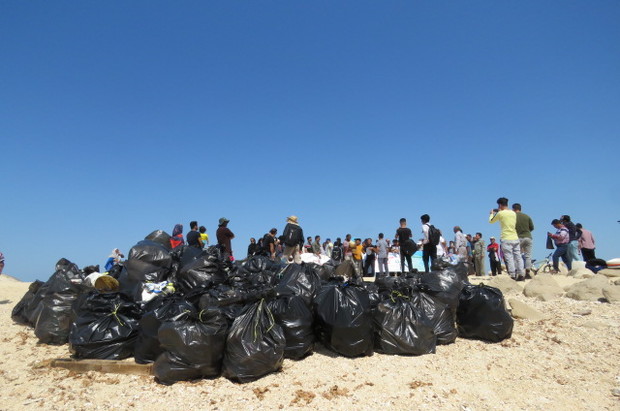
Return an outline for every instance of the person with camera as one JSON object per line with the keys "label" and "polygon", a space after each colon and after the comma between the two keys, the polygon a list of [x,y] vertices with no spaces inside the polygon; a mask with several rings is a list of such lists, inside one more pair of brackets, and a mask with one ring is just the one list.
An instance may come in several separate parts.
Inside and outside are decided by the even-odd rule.
{"label": "person with camera", "polygon": [[490,211],[489,218],[489,223],[494,223],[499,222],[501,231],[500,240],[506,266],[509,275],[515,280],[520,281],[525,279],[523,267],[523,259],[521,255],[520,244],[519,238],[516,229],[516,224],[517,218],[516,213],[512,210],[508,209],[508,198],[501,197],[497,200],[498,208]]}

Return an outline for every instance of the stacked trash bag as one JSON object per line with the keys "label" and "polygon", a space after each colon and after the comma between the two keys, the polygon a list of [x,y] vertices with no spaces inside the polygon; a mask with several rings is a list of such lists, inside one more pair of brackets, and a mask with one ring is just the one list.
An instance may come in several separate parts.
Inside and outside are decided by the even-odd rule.
{"label": "stacked trash bag", "polygon": [[223,376],[237,382],[249,382],[280,369],[284,359],[300,360],[313,353],[318,344],[341,356],[350,357],[368,356],[374,353],[413,356],[435,353],[437,345],[454,343],[457,337],[497,342],[511,336],[513,324],[500,290],[485,285],[475,286],[468,283],[466,266],[437,259],[430,273],[411,273],[406,276],[381,278],[371,283],[354,277],[350,262],[338,263],[332,260],[321,266],[310,264],[280,264],[260,255],[232,263],[223,259],[217,245],[203,250],[184,246],[171,249],[168,234],[158,230],[150,234],[131,249],[125,262],[104,274],[83,270],[64,258],[57,262],[54,273],[47,282],[35,281],[13,310],[12,317],[15,322],[31,326],[42,344],[68,344],[74,358],[121,359],[132,357],[139,363],[152,363],[156,381],[163,384]]}

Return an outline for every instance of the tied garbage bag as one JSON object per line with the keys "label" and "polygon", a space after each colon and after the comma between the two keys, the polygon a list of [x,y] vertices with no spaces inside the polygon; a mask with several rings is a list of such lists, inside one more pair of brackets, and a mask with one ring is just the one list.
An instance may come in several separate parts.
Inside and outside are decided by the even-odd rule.
{"label": "tied garbage bag", "polygon": [[313,303],[316,322],[316,331],[319,341],[331,350],[344,356],[353,357],[373,354],[373,322],[368,291],[361,286],[356,285],[346,282],[333,281],[321,288]]}
{"label": "tied garbage bag", "polygon": [[222,264],[217,253],[206,250],[182,267],[177,275],[177,286],[180,292],[186,293],[196,288],[205,287],[210,287],[224,282],[227,276]]}
{"label": "tied garbage bag", "polygon": [[13,321],[19,324],[28,325],[32,326],[34,324],[30,322],[28,314],[29,307],[35,300],[36,295],[39,290],[44,283],[42,281],[36,280],[35,282],[31,283],[28,290],[19,302],[15,306],[12,311],[11,317]]}
{"label": "tied garbage bag", "polygon": [[505,304],[503,296],[500,290],[496,288],[481,284],[477,286],[471,285],[466,286],[462,291],[459,297],[459,302],[457,310],[457,327],[459,336],[465,338],[478,339],[491,342],[498,342],[510,337],[513,329],[513,319],[505,308]]}
{"label": "tied garbage bag", "polygon": [[273,314],[276,323],[281,326],[283,331],[286,342],[286,346],[284,350],[284,357],[296,360],[301,359],[310,354],[314,347],[313,315],[311,311],[300,296],[285,296],[269,301],[268,306]]}
{"label": "tied garbage bag", "polygon": [[195,311],[194,306],[178,295],[163,295],[155,298],[148,302],[144,308],[145,313],[139,321],[139,331],[136,344],[134,350],[134,357],[136,362],[142,364],[153,362],[164,351],[160,343],[158,336],[158,332],[161,325],[165,322],[185,312]]}
{"label": "tied garbage bag", "polygon": [[138,333],[138,322],[142,313],[139,306],[120,293],[100,293],[92,290],[81,302],[79,307],[75,309],[77,317],[71,328],[69,339],[70,349],[75,358],[105,359],[116,360],[132,357]]}
{"label": "tied garbage bag", "polygon": [[145,237],[145,240],[148,240],[161,245],[170,250],[172,249],[170,240],[171,236],[164,231],[162,230],[155,230]]}
{"label": "tied garbage bag", "polygon": [[452,310],[438,299],[426,293],[414,290],[411,294],[411,300],[414,306],[419,312],[423,312],[430,322],[433,327],[434,332],[436,336],[438,345],[446,345],[455,342],[457,335],[457,331],[455,325],[455,319]]}
{"label": "tied garbage bag", "polygon": [[246,306],[241,314],[235,320],[230,329],[226,342],[226,347],[223,365],[223,374],[226,378],[244,383],[252,381],[272,372],[279,370],[283,362],[286,343],[282,329],[276,322],[264,299]]}
{"label": "tied garbage bag", "polygon": [[453,265],[448,262],[441,259],[436,259],[432,267],[432,271],[429,273],[418,274],[417,278],[407,279],[424,291],[434,296],[452,309],[456,308],[459,302],[459,295],[464,286],[468,284],[467,269],[464,263],[460,262],[456,265]]}
{"label": "tied garbage bag", "polygon": [[418,309],[409,297],[395,290],[390,297],[379,304],[374,312],[375,334],[375,349],[379,352],[387,354],[406,355],[419,355],[435,353],[436,349],[436,338],[432,325],[422,310]]}
{"label": "tied garbage bag", "polygon": [[303,263],[300,265],[292,263],[287,265],[279,275],[280,279],[275,288],[278,295],[296,295],[302,297],[305,303],[310,307],[314,298],[321,286],[321,280],[317,273],[307,264]]}
{"label": "tied garbage bag", "polygon": [[178,381],[193,380],[203,378],[213,378],[219,376],[221,369],[224,353],[228,323],[220,311],[215,309],[207,309],[199,312],[193,310],[185,312],[162,324],[158,332],[158,336],[161,346],[165,350],[155,361],[153,371],[157,382],[168,385]]}
{"label": "tied garbage bag", "polygon": [[124,262],[124,266],[127,271],[128,279],[131,283],[148,282],[160,282],[166,280],[171,273],[173,265],[173,260],[169,249],[158,243],[148,240],[144,240],[139,242],[129,250],[128,259]]}

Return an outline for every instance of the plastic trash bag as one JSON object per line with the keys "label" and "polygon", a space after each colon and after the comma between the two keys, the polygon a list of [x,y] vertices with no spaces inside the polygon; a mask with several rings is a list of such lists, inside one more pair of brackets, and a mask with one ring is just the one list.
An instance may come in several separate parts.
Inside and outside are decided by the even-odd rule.
{"label": "plastic trash bag", "polygon": [[296,360],[302,359],[311,353],[314,347],[313,314],[311,310],[300,296],[285,296],[269,301],[268,306],[273,314],[276,323],[282,327],[286,343],[284,351],[284,357]]}
{"label": "plastic trash bag", "polygon": [[165,322],[185,312],[190,312],[195,311],[194,306],[178,295],[163,295],[155,298],[147,303],[144,308],[145,313],[139,321],[139,331],[134,351],[134,357],[136,362],[142,364],[153,362],[164,351],[160,343],[158,336],[159,327]]}
{"label": "plastic trash bag", "polygon": [[498,342],[511,337],[513,326],[513,319],[506,309],[504,299],[500,290],[496,288],[481,284],[476,286],[472,285],[466,286],[462,291],[459,297],[459,302],[456,314],[458,332],[459,336],[465,338],[478,339],[491,342]]}
{"label": "plastic trash bag", "polygon": [[415,278],[407,279],[424,291],[432,295],[451,308],[456,308],[459,302],[459,294],[465,285],[469,284],[467,274],[467,267],[461,261],[458,265],[453,265],[448,262],[438,258],[433,264],[431,273],[420,273]]}
{"label": "plastic trash bag", "polygon": [[170,250],[172,249],[171,242],[170,243],[171,236],[164,231],[162,230],[155,230],[145,237],[145,240],[148,240],[161,245]]}
{"label": "plastic trash bag", "polygon": [[313,303],[313,307],[315,315],[315,328],[319,341],[329,349],[344,356],[353,357],[373,354],[373,322],[368,292],[364,287],[345,282],[332,281],[321,288]]}
{"label": "plastic trash bag", "polygon": [[314,298],[321,286],[321,280],[317,273],[308,265],[304,263],[300,265],[292,263],[286,266],[280,275],[281,279],[275,288],[278,295],[296,295],[302,297],[305,303],[310,307]]}
{"label": "plastic trash bag", "polygon": [[226,342],[226,347],[223,365],[223,374],[226,378],[244,383],[252,381],[272,372],[279,370],[283,362],[286,343],[282,329],[278,324],[264,299],[251,305],[247,305],[231,326]]}
{"label": "plastic trash bag", "polygon": [[196,288],[203,287],[209,287],[226,282],[227,275],[223,268],[222,264],[219,260],[218,255],[204,250],[203,252],[186,265],[182,266],[176,278],[176,285],[180,292],[186,293]]}
{"label": "plastic trash bag", "polygon": [[395,291],[390,297],[379,304],[374,312],[375,336],[375,349],[379,352],[387,354],[408,355],[419,355],[435,353],[436,349],[436,338],[432,325],[422,310],[417,307],[407,296]]}
{"label": "plastic trash bag", "polygon": [[39,290],[44,283],[42,281],[36,280],[35,282],[31,283],[28,290],[19,302],[15,306],[12,311],[11,317],[13,321],[19,324],[28,325],[32,326],[34,324],[30,322],[28,314],[29,307],[35,300],[36,295]]}
{"label": "plastic trash bag", "polygon": [[132,357],[138,333],[138,322],[142,313],[139,306],[120,293],[101,293],[94,291],[87,295],[76,309],[77,317],[71,328],[69,338],[70,350],[75,358],[107,359],[116,360]]}
{"label": "plastic trash bag", "polygon": [[414,291],[410,294],[412,303],[417,309],[424,313],[432,325],[436,336],[438,345],[446,345],[455,342],[458,334],[455,324],[455,317],[452,309],[438,299],[426,293],[418,291]]}
{"label": "plastic trash bag", "polygon": [[128,258],[124,263],[130,281],[137,282],[160,282],[166,280],[171,272],[173,260],[169,249],[158,243],[148,240],[144,240],[139,242],[129,250]]}
{"label": "plastic trash bag", "polygon": [[203,378],[214,378],[220,375],[224,353],[228,323],[220,311],[213,309],[207,309],[199,312],[193,311],[181,314],[169,321],[163,323],[159,329],[158,336],[161,346],[165,351],[155,361],[153,371],[157,381],[163,384],[171,384],[178,381],[193,380]]}

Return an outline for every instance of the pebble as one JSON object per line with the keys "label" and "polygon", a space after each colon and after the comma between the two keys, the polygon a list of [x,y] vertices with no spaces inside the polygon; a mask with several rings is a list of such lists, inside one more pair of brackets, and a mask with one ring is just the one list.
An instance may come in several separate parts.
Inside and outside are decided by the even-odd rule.
{"label": "pebble", "polygon": [[592,310],[590,309],[585,309],[577,311],[574,314],[582,316],[590,315],[592,312]]}
{"label": "pebble", "polygon": [[615,388],[611,390],[613,396],[620,397],[620,388]]}

